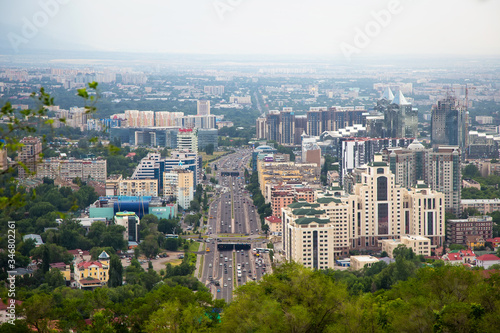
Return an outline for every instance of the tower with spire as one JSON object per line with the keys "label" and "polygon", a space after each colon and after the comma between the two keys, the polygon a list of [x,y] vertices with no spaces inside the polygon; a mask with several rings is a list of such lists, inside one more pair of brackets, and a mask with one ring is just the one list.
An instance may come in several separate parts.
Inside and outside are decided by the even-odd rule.
{"label": "tower with spire", "polygon": [[395,96],[389,87],[387,87],[379,100],[375,109],[384,115],[384,136],[394,138],[416,138],[418,134],[418,111],[412,107],[411,103],[408,102],[402,92],[398,91]]}

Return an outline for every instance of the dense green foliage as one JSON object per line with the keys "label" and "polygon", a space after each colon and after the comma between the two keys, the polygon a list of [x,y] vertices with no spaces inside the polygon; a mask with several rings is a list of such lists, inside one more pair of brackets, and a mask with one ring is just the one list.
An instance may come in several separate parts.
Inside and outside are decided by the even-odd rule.
{"label": "dense green foliage", "polygon": [[264,231],[269,227],[264,223],[264,218],[272,214],[272,209],[270,203],[266,204],[263,195],[262,195],[258,181],[258,172],[253,172],[250,177],[247,172],[245,173],[247,182],[249,183],[246,188],[251,194],[254,204],[257,209],[260,216],[262,227]]}
{"label": "dense green foliage", "polygon": [[[64,330],[72,328],[79,332],[319,332],[498,332],[498,319],[500,315],[500,274],[461,267],[438,265],[416,269],[418,262],[408,250],[400,249],[396,262],[389,265],[379,264],[358,272],[342,271],[314,271],[292,262],[275,268],[274,273],[265,275],[260,282],[250,282],[237,289],[234,301],[227,306],[221,300],[214,300],[210,294],[195,278],[189,277],[189,269],[181,268],[177,269],[169,268],[164,282],[156,273],[144,271],[135,260],[126,270],[127,285],[114,288],[103,288],[92,291],[72,290],[66,287],[55,287],[49,294],[41,290],[21,291],[21,299],[26,300],[20,309],[27,319],[20,322],[20,328],[26,322],[42,331],[46,330],[52,320],[57,320],[57,326]],[[376,284],[391,281],[378,290]],[[91,318],[91,325],[84,325],[85,318]],[[219,323],[217,309],[223,309]],[[174,270],[183,275],[172,276]],[[187,256],[181,266],[189,262]]]}

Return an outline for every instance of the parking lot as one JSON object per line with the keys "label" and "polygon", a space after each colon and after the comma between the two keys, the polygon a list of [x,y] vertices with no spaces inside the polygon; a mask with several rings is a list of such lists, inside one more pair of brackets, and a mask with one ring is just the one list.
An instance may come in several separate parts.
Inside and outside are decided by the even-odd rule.
{"label": "parking lot", "polygon": [[[179,253],[180,254],[184,254],[184,252],[174,252],[166,251],[168,252],[163,252],[169,255],[169,257],[163,258],[153,259],[151,260],[153,264],[153,269],[159,273],[161,269],[165,269],[165,265],[170,262],[174,264],[183,260],[178,258]],[[138,260],[141,262],[141,267],[145,269],[146,271],[148,268],[148,261],[144,258]],[[122,265],[125,268],[129,266],[131,262],[130,259],[121,259]]]}

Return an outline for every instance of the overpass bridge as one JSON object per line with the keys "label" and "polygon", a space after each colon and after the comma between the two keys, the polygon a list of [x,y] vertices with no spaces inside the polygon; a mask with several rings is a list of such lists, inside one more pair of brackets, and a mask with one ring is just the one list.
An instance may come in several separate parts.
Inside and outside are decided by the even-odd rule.
{"label": "overpass bridge", "polygon": [[238,177],[240,176],[240,172],[238,171],[227,170],[223,170],[219,172],[222,177]]}
{"label": "overpass bridge", "polygon": [[232,242],[228,242],[220,243],[220,241],[217,245],[217,249],[220,251],[239,250],[249,250],[252,248],[251,243],[244,243]]}

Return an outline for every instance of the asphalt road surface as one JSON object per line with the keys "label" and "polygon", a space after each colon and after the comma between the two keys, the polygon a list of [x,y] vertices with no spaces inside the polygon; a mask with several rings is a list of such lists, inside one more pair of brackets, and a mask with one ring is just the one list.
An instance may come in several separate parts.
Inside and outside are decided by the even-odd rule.
{"label": "asphalt road surface", "polygon": [[[248,164],[251,157],[251,149],[242,149],[211,164],[212,171],[217,164],[217,177],[220,187],[216,192],[216,196],[209,209],[209,218],[207,224],[207,232],[209,237],[206,241],[208,250],[205,255],[201,280],[218,299],[224,299],[228,302],[232,301],[233,293],[235,288],[250,281],[259,280],[269,267],[267,256],[257,257],[252,253],[252,249],[266,247],[266,241],[260,233],[260,221],[258,213],[250,197],[245,188],[244,169]],[[241,244],[250,244],[249,248],[239,250],[235,249],[219,250],[219,245],[233,242]],[[229,174],[222,177],[222,173]],[[238,264],[242,266],[238,271]]]}

